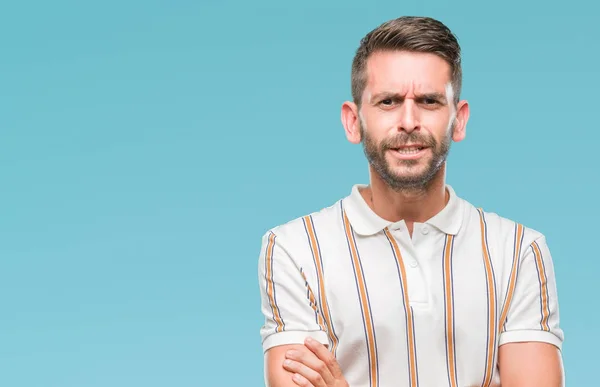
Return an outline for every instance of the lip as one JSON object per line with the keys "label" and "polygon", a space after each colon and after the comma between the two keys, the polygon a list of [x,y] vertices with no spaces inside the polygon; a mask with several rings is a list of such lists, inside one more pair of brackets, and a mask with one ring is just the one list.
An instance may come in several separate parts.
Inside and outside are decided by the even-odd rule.
{"label": "lip", "polygon": [[414,153],[406,154],[399,152],[398,149],[417,147],[423,147],[418,144],[412,144],[408,146],[403,146],[399,148],[388,150],[392,153],[395,158],[403,160],[412,160],[417,159],[423,156],[429,149],[428,147],[424,147],[420,150]]}

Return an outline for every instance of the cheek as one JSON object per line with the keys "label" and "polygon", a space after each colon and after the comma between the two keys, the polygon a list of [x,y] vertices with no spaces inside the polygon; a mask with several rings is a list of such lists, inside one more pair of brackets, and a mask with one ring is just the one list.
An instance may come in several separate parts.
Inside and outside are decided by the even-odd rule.
{"label": "cheek", "polygon": [[399,124],[401,117],[399,112],[389,111],[387,112],[378,112],[370,116],[366,122],[366,125],[370,132],[376,137],[385,137],[391,131],[397,128]]}
{"label": "cheek", "polygon": [[379,126],[383,129],[390,130],[388,129],[392,128],[396,127],[399,123],[401,119],[399,112],[387,112],[385,113],[380,115],[379,120]]}
{"label": "cheek", "polygon": [[421,126],[423,127],[432,134],[437,137],[444,136],[446,135],[452,124],[451,120],[447,113],[437,112],[433,112],[429,111],[422,114],[420,122]]}

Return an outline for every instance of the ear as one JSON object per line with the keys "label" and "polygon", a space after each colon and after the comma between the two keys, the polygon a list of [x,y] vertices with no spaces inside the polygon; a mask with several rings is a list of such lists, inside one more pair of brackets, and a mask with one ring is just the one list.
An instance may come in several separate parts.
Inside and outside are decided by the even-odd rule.
{"label": "ear", "polygon": [[470,113],[469,108],[469,103],[465,100],[461,100],[457,105],[457,109],[455,121],[455,126],[453,136],[453,141],[458,142],[463,140],[466,136],[466,128]]}
{"label": "ear", "polygon": [[341,120],[344,127],[346,136],[349,142],[354,144],[358,144],[361,142],[360,125],[357,104],[348,101],[343,103],[341,110]]}

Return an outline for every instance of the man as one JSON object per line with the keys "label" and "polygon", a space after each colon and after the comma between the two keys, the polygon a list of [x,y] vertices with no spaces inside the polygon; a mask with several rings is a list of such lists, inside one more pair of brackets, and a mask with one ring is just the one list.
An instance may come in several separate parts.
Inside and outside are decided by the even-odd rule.
{"label": "man", "polygon": [[363,145],[370,169],[370,185],[354,185],[349,195],[331,206],[276,227],[264,234],[259,263],[259,280],[265,323],[261,330],[265,355],[265,379],[268,386],[434,387],[483,386],[562,386],[564,382],[560,350],[563,341],[552,260],[544,235],[528,227],[475,207],[459,197],[445,181],[446,161],[451,142],[464,140],[470,105],[460,97],[462,75],[459,44],[447,26],[431,18],[402,17],[383,24],[363,38],[352,65],[352,101],[342,104],[341,119],[349,142]]}

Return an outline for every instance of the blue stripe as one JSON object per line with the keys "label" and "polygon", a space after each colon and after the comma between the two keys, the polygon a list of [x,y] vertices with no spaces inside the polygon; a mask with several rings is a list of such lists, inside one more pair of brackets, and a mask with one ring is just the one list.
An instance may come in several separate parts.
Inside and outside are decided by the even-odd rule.
{"label": "blue stripe", "polygon": [[[274,251],[276,235],[271,232],[271,235],[273,235],[273,241],[270,252],[271,262],[271,281],[273,288],[273,299],[274,305],[279,311],[279,317],[281,321],[282,325],[282,331],[285,331],[285,323],[283,318],[281,314],[281,309],[278,307],[276,299],[276,289],[274,279]],[[271,307],[273,315],[273,320],[276,320],[273,305]],[[277,325],[275,328],[277,334]],[[269,255],[267,251],[267,256]],[[268,289],[267,292],[268,295]]]}
{"label": "blue stripe", "polygon": [[[305,219],[303,217],[303,222],[307,237],[309,247],[313,256],[313,261],[315,262],[315,255],[313,250],[311,241],[310,240],[310,235],[307,228]],[[307,297],[309,301],[309,303],[311,302],[310,297],[310,293],[308,287],[308,283],[306,280],[307,292]],[[318,310],[319,307],[319,300],[321,299],[315,299],[314,304]],[[317,310],[315,310],[315,315],[316,322],[320,327],[318,320],[318,315]],[[315,267],[316,267],[316,263],[315,263]],[[319,286],[316,287],[319,288]]]}
{"label": "blue stripe", "polygon": [[[545,264],[543,257],[542,250],[539,245],[536,241],[532,242],[537,246],[540,256],[540,260],[542,265],[542,272],[546,286],[546,294],[547,304],[548,320],[546,320],[546,324],[547,324],[549,329],[550,308],[549,289],[546,269]],[[541,292],[543,287],[540,287],[540,300],[542,315],[540,322],[542,329],[544,329],[542,323],[544,319],[543,312],[543,302]],[[538,275],[538,279],[542,276]],[[537,263],[536,266],[537,269]]]}
{"label": "blue stripe", "polygon": [[[419,376],[418,369],[418,364],[417,360],[418,358],[416,348],[416,329],[414,321],[414,311],[412,307],[413,306],[410,307],[411,311],[412,320],[413,328],[413,343],[415,350],[415,358],[416,380],[416,386],[418,387],[419,385],[419,379],[418,374]],[[409,374],[410,376],[410,371]]]}
{"label": "blue stripe", "polygon": [[[408,312],[407,307],[408,307],[404,301],[404,297],[402,297],[404,310],[406,329],[407,330],[406,334],[407,354],[409,359],[407,364],[408,370],[409,382],[409,386],[412,386],[412,378],[410,366],[410,348],[408,328],[409,321],[408,320]],[[399,264],[399,259],[396,254],[394,246],[387,233],[384,233],[389,242],[392,253],[395,259],[395,263],[397,267],[399,281],[401,289],[401,294],[404,295],[405,293],[404,285],[402,279],[401,270]],[[414,336],[414,327],[413,329],[413,338]],[[416,346],[415,348],[415,356],[416,354]],[[413,320],[414,322],[414,315]]]}
{"label": "blue stripe", "polygon": [[[270,243],[270,238],[268,238],[267,247],[267,249],[265,249],[265,274],[266,279],[265,286],[265,293],[268,297],[269,293],[268,288],[269,286],[269,282],[273,283],[273,282],[272,277],[273,273],[272,272],[272,265],[271,268],[271,278],[266,277],[266,275],[268,272],[268,261],[267,257],[269,256],[269,252],[268,247]],[[275,321],[275,315],[273,305],[271,304],[271,300],[269,300],[269,304],[271,308],[273,321]],[[274,241],[275,237],[273,237],[273,243],[274,245]],[[275,329],[277,332],[277,327]],[[272,263],[272,259],[271,257],[271,261]],[[273,288],[274,288],[274,284],[273,284]]]}
{"label": "blue stripe", "polygon": [[[312,215],[309,217],[313,230],[318,251],[321,258],[320,262],[321,264],[321,270],[323,274],[323,277],[325,277],[325,272],[322,252],[321,254],[320,244],[317,231],[314,223]],[[339,339],[335,331],[333,318],[329,306],[328,302],[328,298],[325,299],[327,305],[326,306],[328,311],[329,319],[329,323],[331,326],[332,333],[336,340],[337,344],[334,353],[334,357],[337,351],[337,347],[339,347]],[[320,286],[318,290],[319,297],[321,296],[320,291]],[[324,281],[324,278],[321,280]]]}
{"label": "blue stripe", "polygon": [[[485,261],[483,267],[486,280],[485,279],[487,292],[486,291],[487,299],[487,319],[486,344],[484,370],[485,368],[484,377],[482,383],[482,387],[484,387],[485,381],[488,377],[487,372],[487,367],[489,360],[488,354],[489,348],[488,344],[490,339],[489,331],[490,333],[490,303],[491,301],[489,296],[490,292],[487,276],[486,262]],[[484,236],[486,250],[489,259],[489,251],[487,237],[487,227],[484,215],[482,210],[478,209],[482,219],[484,225],[482,232],[484,233],[483,238]],[[484,259],[485,259],[485,254],[482,254]]]}
{"label": "blue stripe", "polygon": [[[316,268],[318,273],[315,251],[313,249],[312,243],[310,238],[310,234],[307,227],[305,218],[302,218],[307,238],[307,241],[313,257],[313,261],[315,265],[315,270]],[[317,295],[319,296],[318,300],[320,300],[320,290],[318,286],[317,289]]]}
{"label": "blue stripe", "polygon": [[375,362],[377,375],[378,375],[377,380],[377,386],[379,386],[379,369],[378,354],[375,325],[373,319],[373,313],[371,307],[368,289],[363,269],[362,262],[353,230],[350,225],[352,232],[352,236],[358,259],[361,270],[366,295],[370,313],[369,312],[369,317],[371,324],[374,338],[374,342],[376,358]]}
{"label": "blue stripe", "polygon": [[[319,320],[318,322],[317,304],[317,299],[313,302],[310,297],[311,293],[309,285],[307,278],[305,278],[306,296],[309,303],[309,305],[313,306],[314,304],[315,308],[314,312],[315,314],[315,322],[320,328]],[[303,277],[305,277],[304,272],[302,267],[301,266],[300,271],[303,275]]]}
{"label": "blue stripe", "polygon": [[456,355],[456,338],[455,331],[456,333],[455,314],[455,310],[454,306],[455,302],[454,296],[453,275],[453,252],[455,237],[452,237],[452,244],[450,247],[451,251],[450,252],[450,275],[451,293],[451,297],[450,302],[451,300],[452,316],[452,324],[453,328],[452,331],[453,343],[454,365],[454,372],[456,385],[458,386],[458,377],[456,365],[458,362]]}
{"label": "blue stripe", "polygon": [[[496,317],[496,323],[497,325],[499,313],[501,313],[499,306],[498,300],[497,289],[497,284],[495,276],[495,272],[492,257],[489,249],[489,245],[487,229],[487,221],[485,218],[485,214],[483,214],[484,223],[485,227],[485,236],[486,248],[488,252],[489,263],[492,272],[492,276],[493,288],[494,294],[493,295],[496,302],[496,309],[495,313]],[[495,344],[493,351],[493,360],[496,359],[497,346]],[[497,328],[494,332],[494,342],[497,343]],[[494,372],[492,369],[492,373],[491,378]],[[489,315],[488,317],[488,324],[489,322]]]}
{"label": "blue stripe", "polygon": [[[484,228],[484,237],[486,250],[489,261],[490,267],[492,272],[493,290],[494,292],[493,296],[496,301],[497,302],[497,294],[495,274],[493,263],[489,247],[487,222],[484,211],[480,209],[479,211],[483,220]],[[487,273],[486,275],[486,284],[488,305],[487,320],[488,327],[486,335],[486,357],[484,378],[488,376],[487,373],[487,364],[489,360],[488,356],[489,346],[488,348],[490,325],[490,311],[489,313],[490,305],[489,288],[487,282]],[[501,312],[501,308],[498,308],[498,302],[496,304],[496,308],[495,315],[498,316]],[[494,360],[496,357],[496,347],[495,345],[492,351]],[[494,330],[494,342],[497,342],[496,334],[496,330]],[[493,369],[492,371],[492,375],[490,375],[490,381],[493,377]],[[484,386],[485,378],[482,382],[482,386]],[[496,318],[496,323],[498,322],[498,318]],[[486,270],[484,264],[484,271]]]}
{"label": "blue stripe", "polygon": [[[496,282],[495,273],[492,257],[489,249],[488,232],[487,222],[484,211],[482,213],[484,221],[485,231],[485,237],[486,247],[488,254],[489,262],[492,273],[492,278],[494,294],[493,295],[496,302],[496,309],[495,313],[496,317],[496,325],[498,322],[498,317],[501,312],[499,307]],[[495,345],[493,349],[493,360],[495,360],[497,355],[497,346]],[[497,343],[497,328],[494,332],[494,343]],[[494,368],[490,377],[493,378]],[[489,322],[489,315],[488,317],[488,324]],[[486,355],[487,357],[487,350]],[[487,362],[486,365],[487,368]]]}
{"label": "blue stripe", "polygon": [[538,265],[537,259],[537,255],[534,248],[532,243],[531,248],[533,254],[536,270],[538,274],[538,280],[540,287],[540,296],[539,300],[540,304],[540,327],[543,331],[544,330],[543,321],[544,317],[543,298],[542,292],[543,286],[541,275]]}
{"label": "blue stripe", "polygon": [[[503,308],[505,307],[508,300],[509,291],[510,287],[510,277],[511,277],[514,270],[514,263],[517,245],[517,238],[518,224],[515,223],[514,235],[513,242],[513,251],[511,263],[511,269],[509,277],[509,281],[507,291],[505,295],[504,303],[503,304]],[[508,320],[509,311],[507,309],[506,317],[502,327],[502,331],[506,331],[506,324]],[[516,285],[515,283],[515,287],[516,289]]]}
{"label": "blue stripe", "polygon": [[369,367],[368,365],[369,373],[369,382],[371,386],[372,377],[370,363],[371,365],[371,357],[369,349],[369,343],[367,330],[365,318],[364,313],[364,307],[362,303],[362,299],[360,296],[360,289],[357,276],[357,269],[354,263],[350,241],[345,230],[344,213],[342,209],[342,225],[344,230],[344,234],[346,237],[349,253],[350,259],[352,263],[353,268],[358,299],[361,306],[361,314],[363,321],[364,332],[365,336],[365,340],[367,348],[367,354],[369,362]]}
{"label": "blue stripe", "polygon": [[[515,257],[518,245],[520,254],[522,253],[522,243],[524,236],[525,232],[525,228],[523,226],[523,230],[520,241],[517,241],[518,228],[518,224],[515,223],[514,241],[513,252],[513,262],[511,270],[511,276],[514,269],[515,275],[515,286],[513,290],[513,297],[516,290],[517,284],[517,280],[519,269],[519,261],[518,263],[520,257]],[[508,317],[510,313],[510,310],[507,310],[506,318],[503,325],[503,331],[506,331],[506,326],[509,320]],[[508,300],[508,296],[509,292],[507,291],[505,298],[504,304],[505,306]],[[516,265],[514,265],[514,260],[518,261]]]}
{"label": "blue stripe", "polygon": [[448,307],[447,303],[446,286],[446,282],[447,282],[445,266],[446,266],[446,249],[448,237],[447,239],[447,235],[444,239],[444,244],[442,252],[442,263],[443,285],[444,312],[445,339],[444,341],[445,343],[445,347],[447,371],[448,383],[450,386],[452,383],[450,376],[450,369],[448,351],[449,353],[448,342],[448,334],[447,311]]}
{"label": "blue stripe", "polygon": [[547,277],[547,273],[545,265],[545,263],[543,255],[542,250],[537,243],[538,242],[534,242],[538,248],[540,253],[540,258],[542,265],[543,272],[546,285],[547,306],[548,318],[546,322],[549,329],[550,308],[550,303],[549,286]]}
{"label": "blue stripe", "polygon": [[[484,374],[484,378],[482,382],[482,387],[483,387],[487,378],[487,366],[489,359],[488,355],[489,347],[488,342],[489,344],[490,337],[489,333],[490,329],[490,297],[489,295],[490,291],[487,276],[486,262],[484,263],[483,267],[486,286],[487,306],[487,320],[486,343],[485,358],[484,367],[485,371]],[[487,243],[487,228],[483,214],[483,210],[477,209],[482,219],[484,225],[482,231],[485,242],[487,254],[489,258],[489,251]],[[485,260],[485,253],[481,254]]]}

